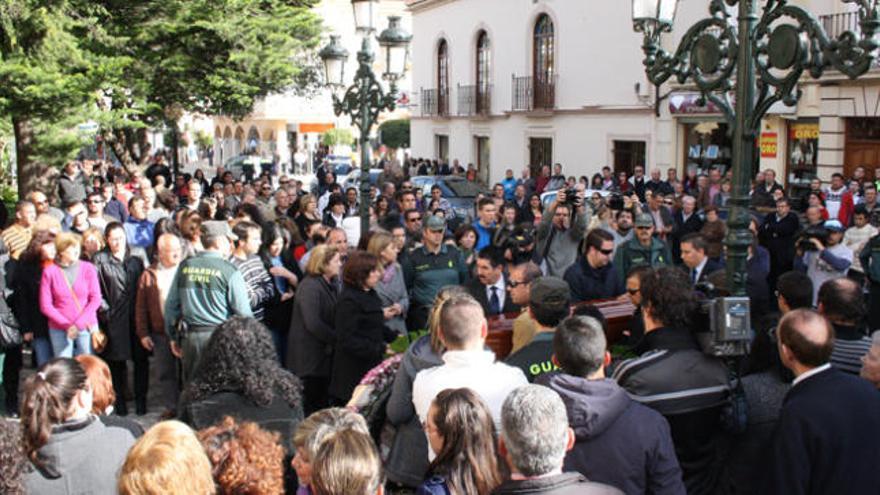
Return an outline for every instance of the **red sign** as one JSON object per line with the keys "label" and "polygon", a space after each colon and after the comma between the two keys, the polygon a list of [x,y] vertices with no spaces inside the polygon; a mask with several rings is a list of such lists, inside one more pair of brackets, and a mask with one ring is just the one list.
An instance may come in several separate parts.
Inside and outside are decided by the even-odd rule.
{"label": "red sign", "polygon": [[763,132],[760,137],[760,152],[762,158],[777,158],[778,140],[778,136],[776,132]]}

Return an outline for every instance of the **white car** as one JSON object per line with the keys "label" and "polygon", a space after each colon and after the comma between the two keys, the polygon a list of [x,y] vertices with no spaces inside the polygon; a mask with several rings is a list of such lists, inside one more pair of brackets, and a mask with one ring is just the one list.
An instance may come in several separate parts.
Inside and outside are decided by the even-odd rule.
{"label": "white car", "polygon": [[[547,208],[556,198],[558,190],[543,192],[540,197],[543,207]],[[584,192],[584,198],[588,199],[592,198],[594,194],[599,194],[602,198],[606,198],[611,195],[611,192],[606,190],[586,189]]]}

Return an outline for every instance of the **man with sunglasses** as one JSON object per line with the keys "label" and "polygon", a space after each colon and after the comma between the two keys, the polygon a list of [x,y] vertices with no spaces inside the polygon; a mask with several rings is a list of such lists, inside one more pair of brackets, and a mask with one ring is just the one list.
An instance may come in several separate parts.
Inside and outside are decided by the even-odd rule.
{"label": "man with sunglasses", "polygon": [[86,202],[87,214],[87,219],[90,226],[103,230],[110,223],[117,220],[104,212],[105,203],[103,195],[100,191],[94,191],[89,194]]}
{"label": "man with sunglasses", "polygon": [[564,277],[565,282],[570,286],[573,302],[586,301],[616,297],[624,293],[623,280],[611,262],[614,250],[614,240],[612,235],[603,229],[593,229],[587,234],[585,242],[585,252],[579,257],[575,263],[566,270]]}
{"label": "man with sunglasses", "polygon": [[565,190],[559,190],[556,199],[545,212],[542,220],[536,231],[536,247],[535,252],[540,254],[545,275],[552,276],[562,276],[565,272],[576,260],[579,247],[587,230],[589,212],[584,200],[582,190],[578,190],[579,199],[575,206],[569,201]]}
{"label": "man with sunglasses", "polygon": [[654,221],[650,214],[645,213],[637,215],[635,223],[635,237],[618,246],[614,259],[614,265],[618,271],[618,275],[622,280],[630,270],[638,266],[650,266],[654,267],[665,266],[671,266],[673,259],[668,245],[663,241],[653,236],[654,230]]}

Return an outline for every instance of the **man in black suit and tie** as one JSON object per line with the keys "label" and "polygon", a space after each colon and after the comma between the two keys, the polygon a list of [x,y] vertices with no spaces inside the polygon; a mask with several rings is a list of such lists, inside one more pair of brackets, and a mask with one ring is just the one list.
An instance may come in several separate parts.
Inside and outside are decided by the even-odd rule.
{"label": "man in black suit and tie", "polygon": [[717,261],[710,259],[706,254],[706,242],[702,235],[697,233],[692,233],[685,236],[681,239],[680,250],[680,257],[687,271],[692,284],[696,285],[707,281],[709,275],[716,271],[724,269],[724,265]]}
{"label": "man in black suit and tie", "polygon": [[831,324],[817,312],[807,309],[799,309],[786,314],[778,324],[778,344],[781,361],[796,376],[785,398],[769,459],[764,490],[766,494],[880,494],[880,394],[866,380],[831,367],[829,362],[833,347],[834,333]]}
{"label": "man in black suit and tie", "polygon": [[512,302],[506,291],[505,260],[503,251],[498,247],[489,245],[477,254],[476,269],[477,277],[469,281],[465,286],[470,294],[481,304],[487,317],[501,313],[518,312],[521,308]]}

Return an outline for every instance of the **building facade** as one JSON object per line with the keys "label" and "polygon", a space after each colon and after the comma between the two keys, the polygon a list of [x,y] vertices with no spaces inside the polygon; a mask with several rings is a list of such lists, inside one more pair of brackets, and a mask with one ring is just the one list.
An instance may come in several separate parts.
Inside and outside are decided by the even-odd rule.
{"label": "building facade", "polygon": [[[234,157],[251,150],[266,157],[276,156],[283,170],[294,171],[293,164],[298,160],[303,161],[310,151],[314,151],[323,133],[329,129],[338,128],[350,129],[356,137],[358,132],[351,127],[349,116],[335,116],[330,91],[321,88],[315,94],[297,95],[293,92],[271,95],[257,102],[251,114],[239,122],[223,116],[214,117],[214,141],[215,163],[224,163]],[[361,39],[356,33],[350,0],[323,0],[313,8],[323,20],[326,32],[324,44],[331,34],[337,34],[350,55],[345,70],[350,82],[357,65],[356,53],[361,47]],[[400,16],[403,29],[412,31],[410,19],[405,0],[382,0],[379,4],[377,33],[386,28],[388,16]],[[398,108],[393,112],[382,113],[380,122],[388,119],[409,118],[410,76],[405,76],[398,84]],[[373,48],[377,61],[373,71],[380,75],[378,42],[373,41]],[[308,172],[305,168],[299,167],[295,171],[302,173]]]}
{"label": "building facade", "polygon": [[[505,170],[561,163],[566,175],[591,176],[605,166],[630,172],[635,165],[675,169],[681,177],[688,169],[729,168],[732,154],[727,125],[720,111],[711,105],[702,105],[694,88],[672,82],[655,89],[646,79],[642,62],[642,35],[632,31],[631,2],[585,2],[577,0],[409,0],[413,26],[413,92],[412,156],[473,163],[486,184],[503,178]],[[880,120],[876,120],[880,111],[880,72],[875,70],[853,82],[831,70],[818,82],[805,77],[800,85],[803,94],[797,106],[774,105],[762,123],[759,158],[752,168],[773,169],[782,182],[805,185],[814,174],[826,180],[836,171],[848,173],[857,166],[880,167]],[[858,29],[853,5],[836,0],[791,0],[815,14],[834,38],[845,29]],[[667,50],[674,51],[682,35],[697,21],[708,16],[709,1],[680,2],[673,31],[663,39]]]}

